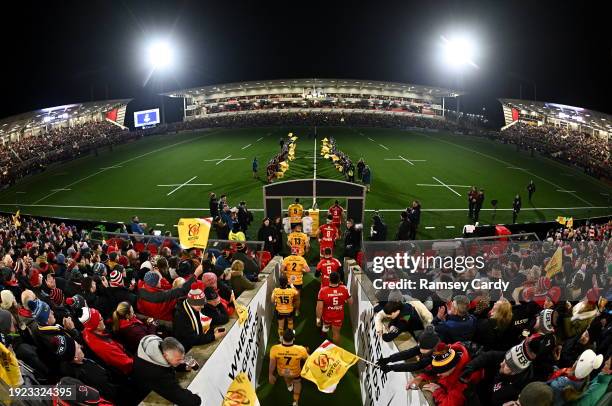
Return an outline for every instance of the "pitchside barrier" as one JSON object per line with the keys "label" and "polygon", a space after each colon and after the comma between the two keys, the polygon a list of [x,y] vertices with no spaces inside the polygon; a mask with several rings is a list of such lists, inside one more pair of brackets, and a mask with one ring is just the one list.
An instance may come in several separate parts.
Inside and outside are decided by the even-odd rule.
{"label": "pitchside barrier", "polygon": [[[374,318],[375,314],[374,307],[377,302],[374,288],[371,282],[354,260],[345,258],[344,269],[349,270],[347,284],[354,302],[350,308],[350,314],[354,338],[355,349],[358,356],[374,363],[379,359],[412,347],[417,344],[413,337],[405,334],[391,342],[386,342],[376,333]],[[428,406],[427,401],[420,390],[406,390],[406,384],[414,377],[408,372],[392,372],[385,374],[378,368],[363,362],[358,363],[362,402],[362,406]]]}
{"label": "pitchside barrier", "polygon": [[[234,317],[224,326],[228,334],[220,340],[209,344],[192,348],[187,355],[194,357],[201,367],[196,371],[177,373],[180,385],[199,395],[205,405],[221,405],[225,395],[233,379],[241,372],[245,372],[252,383],[257,384],[261,371],[273,320],[273,306],[269,306],[269,298],[277,282],[283,257],[274,257],[268,264],[261,273],[260,281],[256,283],[256,289],[243,292],[236,301],[248,308],[248,317],[244,325],[240,325]],[[171,403],[152,391],[143,401],[140,405],[170,405]]]}

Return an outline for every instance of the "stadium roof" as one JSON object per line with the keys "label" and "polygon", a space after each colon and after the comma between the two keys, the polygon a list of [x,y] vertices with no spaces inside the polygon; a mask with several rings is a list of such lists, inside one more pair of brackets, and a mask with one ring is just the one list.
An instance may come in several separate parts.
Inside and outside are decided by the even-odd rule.
{"label": "stadium roof", "polygon": [[118,107],[128,104],[132,99],[117,99],[115,100],[107,100],[72,104],[45,108],[5,118],[0,120],[0,135],[42,126],[51,121],[58,119],[65,119],[106,112]]}
{"label": "stadium roof", "polygon": [[498,99],[502,104],[506,104],[519,109],[529,112],[533,112],[553,118],[573,122],[599,130],[610,132],[612,131],[612,116],[604,113],[584,108],[547,102],[537,102],[529,100],[511,99]]}
{"label": "stadium roof", "polygon": [[400,93],[413,93],[429,95],[432,97],[454,97],[462,95],[466,93],[438,87],[394,82],[386,82],[367,80],[343,79],[321,79],[311,78],[309,79],[285,79],[242,82],[212,85],[179,90],[163,93],[163,95],[171,97],[183,97],[187,95],[193,97],[222,92],[248,91],[248,90],[288,88],[301,87],[331,87],[368,89],[380,91],[394,91]]}

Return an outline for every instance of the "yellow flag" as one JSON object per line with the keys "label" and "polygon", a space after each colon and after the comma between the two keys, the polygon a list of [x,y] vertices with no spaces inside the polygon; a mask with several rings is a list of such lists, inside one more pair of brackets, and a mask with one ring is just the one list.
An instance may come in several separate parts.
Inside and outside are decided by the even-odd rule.
{"label": "yellow flag", "polygon": [[569,217],[565,219],[567,220],[566,221],[565,226],[570,229],[574,228],[573,227],[573,217]]}
{"label": "yellow flag", "polygon": [[546,275],[549,278],[562,271],[562,248],[559,246],[545,267]]}
{"label": "yellow flag", "polygon": [[13,223],[15,227],[19,227],[21,226],[20,219],[20,210],[17,210],[14,216],[12,216]]}
{"label": "yellow flag", "polygon": [[560,216],[558,216],[556,220],[559,224],[565,225],[566,223],[566,217]]}
{"label": "yellow flag", "polygon": [[238,317],[238,321],[241,326],[247,321],[248,317],[248,311],[247,307],[236,302],[233,303],[235,303],[235,307]]}
{"label": "yellow flag", "polygon": [[0,380],[4,381],[8,386],[14,387],[22,384],[23,383],[19,366],[17,359],[14,353],[9,350],[4,344],[0,343]]}
{"label": "yellow flag", "polygon": [[211,226],[212,218],[180,218],[178,224],[178,233],[181,246],[186,249],[195,248],[206,248],[209,236]]}
{"label": "yellow flag", "polygon": [[245,373],[241,372],[235,378],[230,385],[222,403],[221,406],[254,406],[259,405],[255,390],[252,384]]}
{"label": "yellow flag", "polygon": [[352,365],[359,361],[357,356],[337,346],[328,340],[325,340],[307,359],[301,373],[302,377],[315,383],[321,392],[332,393],[341,379]]}

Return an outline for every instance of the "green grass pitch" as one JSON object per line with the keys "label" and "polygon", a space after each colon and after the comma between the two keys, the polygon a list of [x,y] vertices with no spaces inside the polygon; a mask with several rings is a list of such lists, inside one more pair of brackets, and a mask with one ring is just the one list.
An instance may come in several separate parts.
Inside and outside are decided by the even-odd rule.
{"label": "green grass pitch", "polygon": [[[111,151],[101,151],[99,156],[89,155],[63,165],[53,166],[43,173],[24,179],[15,186],[0,193],[0,211],[14,211],[18,206],[23,214],[32,214],[126,222],[135,214],[155,228],[173,230],[178,218],[208,215],[208,192],[227,193],[232,205],[245,199],[251,209],[261,209],[266,161],[278,151],[278,139],[290,131],[299,136],[296,156],[283,180],[313,178],[316,152],[316,175],[320,178],[342,178],[330,162],[319,157],[320,141],[325,136],[335,136],[339,148],[357,161],[362,156],[372,169],[372,189],[366,200],[367,210],[380,209],[389,227],[388,237],[393,239],[400,211],[417,198],[423,207],[418,239],[448,238],[457,236],[467,221],[467,186],[474,185],[485,188],[486,200],[480,219],[481,225],[512,222],[511,204],[514,195],[520,192],[524,205],[517,222],[532,222],[555,219],[559,215],[580,218],[610,214],[611,188],[574,168],[517,151],[515,147],[480,138],[442,133],[373,129],[319,128],[316,150],[314,139],[308,138],[309,128],[214,130],[175,135],[156,136],[116,147]],[[261,180],[251,179],[251,161],[255,155],[259,159]],[[536,182],[537,190],[532,203],[528,203],[526,186],[531,178]],[[260,210],[255,212],[256,225],[251,231],[252,237],[262,217]],[[500,202],[495,217],[490,202],[493,198]],[[317,201],[325,210],[331,203],[330,199]],[[366,213],[366,232],[369,228],[371,212]],[[190,180],[187,185],[176,188]]]}

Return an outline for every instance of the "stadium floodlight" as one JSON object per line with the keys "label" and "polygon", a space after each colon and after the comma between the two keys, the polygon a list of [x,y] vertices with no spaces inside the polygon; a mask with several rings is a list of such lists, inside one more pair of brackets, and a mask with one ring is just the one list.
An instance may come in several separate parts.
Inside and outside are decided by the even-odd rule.
{"label": "stadium floodlight", "polygon": [[169,67],[172,65],[174,57],[172,48],[169,42],[163,40],[159,40],[151,43],[147,50],[148,61],[153,69],[164,69]]}
{"label": "stadium floodlight", "polygon": [[474,57],[476,53],[476,49],[475,42],[465,35],[455,36],[448,38],[444,36],[441,36],[443,50],[445,62],[450,66],[454,68],[460,68],[468,65],[474,68],[479,69],[478,65],[474,61]]}

